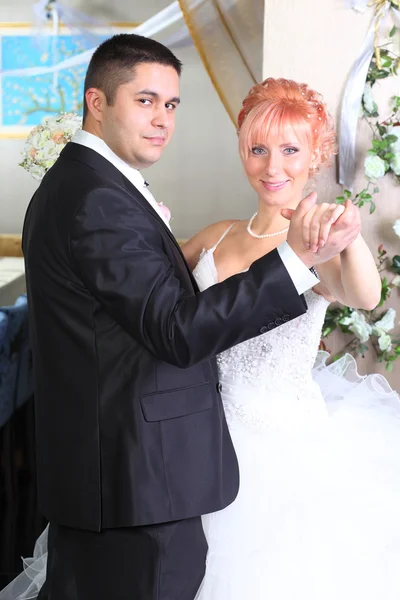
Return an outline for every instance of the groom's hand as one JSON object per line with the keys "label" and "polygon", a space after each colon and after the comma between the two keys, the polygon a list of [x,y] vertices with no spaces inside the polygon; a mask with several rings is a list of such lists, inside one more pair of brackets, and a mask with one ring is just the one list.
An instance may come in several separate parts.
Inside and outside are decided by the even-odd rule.
{"label": "groom's hand", "polygon": [[[290,224],[287,241],[292,249],[308,268],[328,261],[341,252],[355,240],[361,231],[361,222],[359,210],[350,200],[347,201],[344,209],[335,205],[319,205],[323,208],[316,207],[317,194],[313,192],[301,201],[296,210],[285,209],[281,211],[283,216],[290,220]],[[319,232],[318,249],[316,245],[315,231]],[[320,243],[322,234],[325,239],[323,247]]]}

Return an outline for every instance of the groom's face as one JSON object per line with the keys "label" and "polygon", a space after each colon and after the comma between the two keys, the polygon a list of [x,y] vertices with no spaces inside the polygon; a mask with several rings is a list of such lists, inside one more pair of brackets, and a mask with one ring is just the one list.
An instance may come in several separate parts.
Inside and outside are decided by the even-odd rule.
{"label": "groom's face", "polygon": [[106,143],[120,158],[133,167],[139,169],[148,167],[157,162],[170,139],[175,127],[175,112],[179,102],[179,77],[174,68],[156,63],[142,63],[136,67],[133,78],[130,82],[120,85],[117,91],[114,104],[110,106],[104,101],[100,115],[101,136]]}

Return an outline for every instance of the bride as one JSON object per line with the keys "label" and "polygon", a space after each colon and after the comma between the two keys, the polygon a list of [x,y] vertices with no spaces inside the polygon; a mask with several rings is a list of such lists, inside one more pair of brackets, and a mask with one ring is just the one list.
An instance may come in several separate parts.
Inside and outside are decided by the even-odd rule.
{"label": "bride", "polygon": [[[220,354],[218,362],[224,407],[239,462],[241,481],[237,500],[223,511],[203,516],[203,524],[209,546],[206,573],[195,600],[384,600],[398,600],[400,593],[400,400],[382,376],[359,377],[354,360],[348,356],[329,367],[317,351],[326,309],[333,299],[355,308],[373,309],[379,302],[381,282],[371,254],[361,236],[332,261],[319,267],[320,283],[306,295],[309,310],[305,315]],[[249,221],[224,221],[206,228],[188,242],[183,250],[201,290],[247,269],[251,263],[286,239],[287,218],[300,201],[307,180],[328,162],[337,148],[331,119],[320,96],[310,88],[285,79],[269,79],[251,89],[239,117],[239,150],[248,179],[258,197],[258,209]],[[318,251],[343,207],[321,204],[305,224],[305,236],[314,251]],[[317,226],[322,213],[324,225]]]}

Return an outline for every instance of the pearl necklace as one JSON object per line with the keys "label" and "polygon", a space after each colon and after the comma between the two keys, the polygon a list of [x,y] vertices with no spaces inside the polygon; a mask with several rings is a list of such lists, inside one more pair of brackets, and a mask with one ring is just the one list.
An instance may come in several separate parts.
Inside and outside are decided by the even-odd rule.
{"label": "pearl necklace", "polygon": [[258,212],[256,212],[251,218],[247,226],[247,230],[250,235],[255,238],[259,239],[263,239],[272,237],[286,233],[289,229],[289,227],[286,228],[280,231],[273,233],[261,234],[263,235],[256,234],[251,230],[251,226],[256,216],[257,216]]}

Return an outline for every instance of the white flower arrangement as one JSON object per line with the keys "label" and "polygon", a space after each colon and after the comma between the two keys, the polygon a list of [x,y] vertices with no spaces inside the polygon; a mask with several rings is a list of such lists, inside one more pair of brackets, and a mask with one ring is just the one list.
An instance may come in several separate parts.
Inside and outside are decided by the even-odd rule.
{"label": "white flower arrangement", "polygon": [[21,166],[37,180],[41,180],[45,174],[55,162],[65,145],[70,141],[77,130],[81,128],[82,124],[82,119],[78,115],[71,113],[64,113],[54,116],[45,118],[42,124],[33,128],[26,141],[24,149],[22,153],[23,159],[19,165]]}

